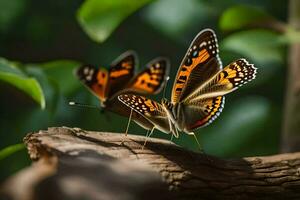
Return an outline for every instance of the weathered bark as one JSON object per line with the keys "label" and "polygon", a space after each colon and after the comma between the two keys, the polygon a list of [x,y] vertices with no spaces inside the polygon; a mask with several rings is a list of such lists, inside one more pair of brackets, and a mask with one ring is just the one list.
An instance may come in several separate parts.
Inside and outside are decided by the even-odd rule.
{"label": "weathered bark", "polygon": [[300,199],[300,153],[294,153],[271,156],[230,159],[222,159],[185,150],[167,141],[150,138],[145,148],[141,150],[145,137],[129,135],[124,141],[124,145],[120,144],[125,136],[120,134],[85,131],[74,128],[49,128],[48,130],[30,134],[24,139],[31,158],[38,161],[33,166],[20,172],[5,182],[1,190],[1,194],[18,199],[146,199],[284,199]]}
{"label": "weathered bark", "polygon": [[[291,44],[289,51],[289,55],[288,59],[289,59],[287,87],[285,102],[285,111],[283,127],[283,131],[282,144],[281,146],[282,152],[289,152],[300,151],[300,42]],[[295,31],[300,31],[300,0],[290,0],[289,11],[289,26]]]}

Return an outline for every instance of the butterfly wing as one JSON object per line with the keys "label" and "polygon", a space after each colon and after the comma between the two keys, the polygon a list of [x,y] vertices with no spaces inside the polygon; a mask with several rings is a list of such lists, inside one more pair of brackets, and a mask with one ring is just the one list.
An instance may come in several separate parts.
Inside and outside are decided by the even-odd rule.
{"label": "butterfly wing", "polygon": [[76,75],[85,86],[96,96],[103,102],[106,98],[105,91],[107,86],[108,76],[108,72],[104,68],[98,69],[91,65],[83,65],[76,70]]}
{"label": "butterfly wing", "polygon": [[121,102],[135,111],[151,122],[156,128],[164,132],[169,133],[170,131],[169,123],[166,112],[164,110],[161,104],[150,99],[148,99],[142,96],[138,96],[133,94],[123,94],[118,96],[118,98]]}
{"label": "butterfly wing", "polygon": [[121,90],[128,85],[134,75],[135,71],[135,67],[137,64],[137,56],[135,52],[133,51],[127,51],[118,57],[111,65],[109,71],[108,81],[106,89],[106,93],[108,98],[112,97],[114,94]]}
{"label": "butterfly wing", "polygon": [[[117,96],[113,98],[106,102],[106,110],[116,113],[117,113],[122,116],[127,117],[129,116],[131,112],[131,108],[127,106],[119,101]],[[133,110],[132,111],[132,120],[136,122],[137,124],[141,126],[145,129],[150,130],[152,129],[154,125],[148,120],[140,114]]]}
{"label": "butterfly wing", "polygon": [[166,58],[161,57],[153,60],[148,63],[146,69],[141,72],[135,76],[135,77],[128,87],[130,91],[131,91],[143,94],[156,94],[160,92],[166,82],[167,78],[169,74],[170,64],[169,60]]}
{"label": "butterfly wing", "polygon": [[203,99],[202,99],[192,104],[182,104],[180,112],[180,119],[178,120],[178,124],[187,132],[192,132],[194,129],[208,125],[214,121],[220,114],[221,113],[225,103],[225,97],[223,96],[220,96],[211,98]]}
{"label": "butterfly wing", "polygon": [[199,87],[192,93],[186,98],[182,101],[186,104],[192,104],[200,99],[204,99],[213,97],[222,96],[233,91],[242,85],[254,79],[256,75],[257,70],[252,63],[250,65],[246,59],[240,59],[233,62],[220,71],[210,79],[203,84]]}
{"label": "butterfly wing", "polygon": [[217,118],[221,112],[224,105],[225,99],[224,95],[233,91],[242,85],[254,79],[256,75],[256,69],[253,65],[248,63],[245,59],[240,59],[230,64],[214,76],[183,101],[182,111],[181,115],[184,120],[184,127],[189,131],[209,124]]}
{"label": "butterfly wing", "polygon": [[[222,64],[218,55],[218,48],[217,39],[215,34],[213,30],[209,29],[205,29],[198,34],[192,42],[186,53],[178,70],[172,91],[172,103],[177,103],[181,101],[189,94],[195,89],[202,84],[221,69],[222,69]],[[193,74],[200,75],[195,78],[191,77]],[[215,61],[210,61],[213,59]]]}

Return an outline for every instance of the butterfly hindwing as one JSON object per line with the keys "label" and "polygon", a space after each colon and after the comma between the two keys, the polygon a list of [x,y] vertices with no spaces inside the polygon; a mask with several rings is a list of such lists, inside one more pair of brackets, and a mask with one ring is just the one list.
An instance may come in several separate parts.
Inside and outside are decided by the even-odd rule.
{"label": "butterfly hindwing", "polygon": [[101,101],[104,101],[106,99],[106,95],[105,93],[107,85],[108,75],[108,71],[103,68],[98,69],[91,65],[83,65],[76,70],[76,74],[78,78],[82,81],[84,85],[88,87]]}
{"label": "butterfly hindwing", "polygon": [[[205,29],[198,34],[192,42],[178,70],[173,87],[172,92],[172,97],[171,99],[172,103],[180,102],[191,92],[195,89],[202,83],[211,77],[211,75],[219,71],[222,67],[222,65],[218,55],[218,48],[217,39],[215,34],[213,30],[209,29]],[[198,76],[197,79],[190,79],[191,74],[201,74],[201,76]],[[208,64],[213,57],[216,61],[212,64]]]}
{"label": "butterfly hindwing", "polygon": [[131,51],[127,51],[118,57],[111,65],[109,71],[108,85],[106,91],[108,97],[111,97],[116,93],[128,85],[134,75],[135,71],[135,68],[137,64],[137,57],[135,52]]}
{"label": "butterfly hindwing", "polygon": [[164,85],[166,81],[167,77],[169,73],[170,64],[168,59],[161,57],[162,58],[157,58],[153,60],[148,63],[146,69],[136,75],[132,82],[130,84],[128,88],[128,89],[133,91],[136,92],[146,94],[156,94],[160,92]]}
{"label": "butterfly hindwing", "polygon": [[221,113],[224,106],[225,101],[225,97],[223,96],[219,96],[213,98],[203,99],[198,101],[193,104],[187,104],[189,105],[184,104],[182,108],[182,114],[185,115],[184,118],[184,124],[185,130],[189,131],[188,132],[198,128],[201,127],[208,125],[214,121],[220,114]]}

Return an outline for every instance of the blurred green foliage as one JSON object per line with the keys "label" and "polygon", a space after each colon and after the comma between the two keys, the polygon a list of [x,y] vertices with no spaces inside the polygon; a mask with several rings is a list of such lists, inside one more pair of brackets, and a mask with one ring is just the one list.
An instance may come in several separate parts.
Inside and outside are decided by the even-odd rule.
{"label": "blurred green foliage", "polygon": [[282,42],[281,44],[280,39],[280,34],[266,30],[256,29],[254,30],[250,30],[237,32],[232,34],[224,39],[221,43],[222,50],[234,52],[242,55],[247,57],[252,61],[260,65],[262,65],[273,62],[283,64],[285,60],[284,55]]}
{"label": "blurred green foliage", "polygon": [[[299,33],[289,28],[285,34],[263,26],[265,21],[285,23],[287,16],[287,2],[270,0],[258,1],[232,0],[228,1],[214,0],[160,0],[152,1],[148,0],[114,1],[80,0],[68,1],[50,0],[46,1],[30,0],[0,0],[0,57],[0,96],[1,100],[0,131],[0,181],[30,163],[26,151],[20,143],[27,133],[53,126],[70,126],[91,130],[121,132],[125,130],[127,119],[112,113],[101,114],[98,110],[69,107],[67,101],[75,101],[89,104],[98,105],[98,101],[73,75],[72,71],[83,63],[94,64],[98,66],[106,66],[120,54],[129,49],[137,50],[142,68],[151,59],[158,56],[170,57],[172,64],[170,75],[171,79],[167,88],[169,96],[177,69],[191,41],[198,32],[207,27],[212,28],[216,31],[220,45],[220,55],[224,65],[240,57],[245,57],[258,68],[258,76],[255,81],[226,96],[226,103],[222,114],[212,125],[198,130],[198,136],[207,153],[224,157],[262,155],[277,153],[282,116],[283,98],[287,58],[286,48],[289,43],[299,41]],[[193,138],[182,133],[174,142],[186,148],[194,150],[198,147]],[[133,123],[130,128],[131,134],[144,134],[147,132]],[[153,136],[169,139],[170,136],[156,131]],[[253,22],[261,22],[258,28]],[[161,96],[157,96],[153,99],[160,100]]]}
{"label": "blurred green foliage", "polygon": [[0,161],[5,158],[12,154],[17,152],[25,148],[25,145],[23,144],[14,144],[16,145],[12,145],[5,148],[0,151]]}
{"label": "blurred green foliage", "polygon": [[112,0],[104,0],[100,1],[96,0],[86,0],[82,5],[78,11],[78,15],[77,16],[78,20],[82,27],[91,38],[97,42],[101,42],[105,41],[121,22],[125,20],[128,16],[141,7],[149,2],[151,0],[132,0],[128,1],[118,0],[110,1]]}
{"label": "blurred green foliage", "polygon": [[13,63],[6,60],[2,58],[0,58],[0,80],[1,80],[10,84],[16,87],[21,90],[25,93],[27,94],[35,100],[41,107],[43,110],[45,107],[45,100],[43,92],[40,85],[38,81],[34,78],[29,77],[23,72]]}
{"label": "blurred green foliage", "polygon": [[28,4],[27,0],[12,0],[8,1],[4,0],[0,0],[0,8],[2,8],[0,14],[0,31],[3,32],[4,32],[13,26],[15,22],[24,12]]}
{"label": "blurred green foliage", "polygon": [[244,27],[251,25],[253,25],[260,22],[272,20],[272,18],[268,13],[261,9],[257,7],[248,6],[242,5],[236,5],[238,6],[233,6],[228,9],[224,12],[223,12],[221,17],[219,21],[219,26],[221,30],[226,31],[231,31],[238,30]]}

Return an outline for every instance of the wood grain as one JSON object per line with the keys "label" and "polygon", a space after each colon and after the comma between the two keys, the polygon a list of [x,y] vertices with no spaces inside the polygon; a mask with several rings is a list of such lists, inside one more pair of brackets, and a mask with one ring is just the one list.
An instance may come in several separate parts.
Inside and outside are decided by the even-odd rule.
{"label": "wood grain", "polygon": [[[189,151],[164,140],[151,138],[144,149],[141,148],[146,137],[130,135],[124,139],[122,134],[85,131],[77,128],[58,127],[29,134],[24,140],[27,146],[31,159],[37,161],[44,160],[40,166],[49,165],[45,160],[51,160],[53,170],[46,178],[44,174],[42,179],[32,178],[36,182],[26,191],[31,191],[30,199],[46,199],[47,194],[56,199],[81,199],[77,196],[87,199],[190,199],[300,199],[300,153],[293,153],[262,157],[254,157],[235,159],[222,159]],[[5,182],[1,193],[10,197],[18,196],[14,193],[6,188],[13,188],[15,180],[22,180],[22,171]],[[31,166],[31,173],[26,174],[26,177],[42,176]],[[52,164],[55,157],[56,164]],[[125,144],[120,145],[123,139]]]}

